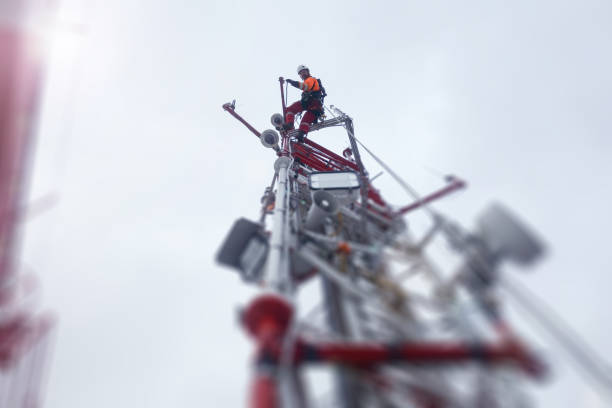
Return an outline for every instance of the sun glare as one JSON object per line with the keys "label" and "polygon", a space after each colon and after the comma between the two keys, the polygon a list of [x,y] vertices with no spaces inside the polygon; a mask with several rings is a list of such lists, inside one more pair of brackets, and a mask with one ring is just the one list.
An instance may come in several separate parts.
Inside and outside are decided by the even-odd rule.
{"label": "sun glare", "polygon": [[76,57],[83,39],[83,29],[77,26],[73,25],[58,23],[49,33],[48,41],[49,45],[49,54],[50,62],[56,64],[69,64],[73,62]]}

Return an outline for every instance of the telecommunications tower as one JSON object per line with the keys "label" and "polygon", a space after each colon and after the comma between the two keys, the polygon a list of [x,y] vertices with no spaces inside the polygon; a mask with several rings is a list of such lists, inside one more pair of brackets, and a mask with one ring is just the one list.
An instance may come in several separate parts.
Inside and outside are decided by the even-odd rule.
{"label": "telecommunications tower", "polygon": [[[506,260],[525,267],[540,258],[544,251],[542,243],[502,205],[491,205],[480,215],[475,231],[467,231],[428,204],[466,186],[462,180],[448,176],[444,188],[422,197],[356,138],[351,117],[333,106],[326,108],[328,116],[312,126],[310,132],[324,132],[331,127],[345,128],[349,146],[341,156],[310,139],[297,138],[297,130],[283,130],[284,114],[274,114],[270,120],[277,130],[258,131],[235,112],[235,102],[222,107],[258,137],[275,155],[272,183],[264,189],[260,220],[252,221],[242,218],[236,221],[217,254],[218,262],[238,270],[244,281],[261,286],[261,293],[243,309],[240,321],[256,344],[254,375],[249,396],[250,406],[257,408],[335,406],[346,408],[363,407],[524,407],[527,403],[520,384],[544,376],[544,366],[512,329],[504,315],[496,289],[500,265]],[[362,162],[360,147],[366,151],[415,198],[411,205],[392,207],[374,187]],[[309,366],[326,365],[332,374],[331,395],[318,399],[304,379]],[[462,260],[452,271],[443,270],[431,260],[427,248],[434,239],[443,239]],[[320,306],[302,315],[296,300],[302,286],[317,279],[322,301]],[[428,213],[432,226],[423,236],[415,237],[404,219],[407,213],[419,210]],[[287,109],[283,89],[284,79],[279,77],[283,112]]]}

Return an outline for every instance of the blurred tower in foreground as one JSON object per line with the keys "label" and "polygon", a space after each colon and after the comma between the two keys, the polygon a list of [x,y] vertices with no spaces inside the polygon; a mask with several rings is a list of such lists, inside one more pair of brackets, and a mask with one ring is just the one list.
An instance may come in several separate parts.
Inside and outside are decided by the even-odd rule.
{"label": "blurred tower in foreground", "polygon": [[[242,218],[236,222],[218,252],[217,261],[238,271],[246,282],[258,284],[263,292],[246,306],[240,319],[256,345],[254,375],[249,398],[250,406],[259,408],[327,406],[350,407],[473,407],[492,408],[528,406],[528,402],[520,387],[524,382],[543,377],[545,369],[539,360],[520,340],[505,318],[497,290],[500,265],[506,261],[529,266],[543,254],[543,244],[505,208],[496,204],[488,207],[480,216],[475,231],[467,231],[428,204],[465,186],[464,181],[449,176],[441,189],[421,198],[409,185],[355,137],[352,118],[335,107],[326,108],[329,116],[312,126],[310,134],[331,127],[345,128],[349,146],[341,156],[309,139],[300,142],[294,130],[281,130],[284,115],[274,114],[271,121],[280,134],[271,129],[260,133],[236,113],[234,103],[222,107],[247,127],[275,155],[272,183],[264,189],[260,220],[252,221]],[[361,159],[360,145],[415,199],[410,205],[392,207],[374,187]],[[330,366],[333,382],[326,398],[304,379],[311,365]],[[452,268],[440,268],[429,256],[429,245],[441,239],[460,261]],[[300,288],[317,280],[321,303],[311,311],[300,311]],[[425,211],[431,222],[428,231],[418,238],[408,229],[405,217],[413,211]],[[284,79],[280,78],[283,108],[285,112]]]}
{"label": "blurred tower in foreground", "polygon": [[42,390],[44,379],[44,370],[53,322],[50,317],[36,311],[37,286],[34,278],[19,273],[19,258],[21,226],[25,213],[30,159],[35,142],[35,136],[44,75],[44,67],[47,37],[55,7],[51,1],[5,0],[0,3],[0,408],[33,408],[42,406]]}

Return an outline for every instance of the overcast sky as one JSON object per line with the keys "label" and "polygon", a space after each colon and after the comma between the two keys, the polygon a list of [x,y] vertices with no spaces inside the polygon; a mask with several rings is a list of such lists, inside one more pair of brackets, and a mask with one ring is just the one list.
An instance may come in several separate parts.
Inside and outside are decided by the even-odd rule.
{"label": "overcast sky", "polygon": [[[547,301],[602,355],[609,354],[612,269],[609,233],[612,228],[612,143],[610,139],[612,95],[612,3],[605,1],[513,1],[277,2],[122,0],[92,1],[63,0],[49,69],[33,175],[32,198],[55,192],[60,200],[53,209],[29,222],[23,262],[42,279],[45,306],[60,317],[46,400],[48,408],[241,406],[245,399],[251,345],[236,321],[236,310],[256,293],[231,272],[214,265],[214,254],[236,217],[257,218],[261,194],[271,178],[274,156],[220,106],[237,98],[236,110],[260,130],[268,128],[270,114],[280,111],[278,76],[296,79],[295,66],[305,63],[322,80],[330,96],[326,99],[354,117],[356,136],[424,194],[441,186],[440,174],[453,173],[470,183],[468,189],[436,206],[468,226],[490,200],[499,200],[520,214],[548,243],[551,255],[529,274],[508,270]],[[553,382],[530,390],[543,407],[606,407],[553,346],[535,330],[526,337],[543,346],[555,364]],[[399,205],[412,201],[384,174],[375,183],[389,202]],[[338,150],[347,145],[343,132],[314,132],[313,140]],[[373,175],[380,169],[369,159],[365,162]]]}

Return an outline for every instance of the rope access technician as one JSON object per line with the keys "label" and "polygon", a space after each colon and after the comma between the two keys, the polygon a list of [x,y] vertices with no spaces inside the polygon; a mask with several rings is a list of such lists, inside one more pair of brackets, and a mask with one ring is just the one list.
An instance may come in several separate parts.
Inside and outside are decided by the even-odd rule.
{"label": "rope access technician", "polygon": [[283,127],[284,130],[289,130],[294,128],[294,121],[295,115],[303,111],[306,111],[302,118],[299,126],[297,138],[299,142],[303,141],[313,123],[324,113],[323,108],[323,101],[326,95],[325,89],[322,87],[321,80],[311,76],[308,67],[300,64],[297,68],[297,72],[303,82],[296,81],[291,79],[285,81],[298,89],[302,90],[302,96],[300,100],[287,107],[285,117],[285,123]]}

